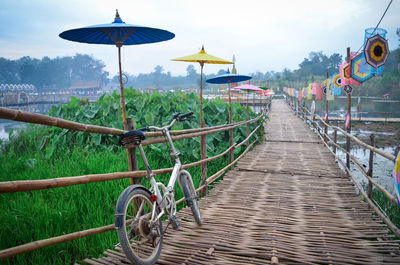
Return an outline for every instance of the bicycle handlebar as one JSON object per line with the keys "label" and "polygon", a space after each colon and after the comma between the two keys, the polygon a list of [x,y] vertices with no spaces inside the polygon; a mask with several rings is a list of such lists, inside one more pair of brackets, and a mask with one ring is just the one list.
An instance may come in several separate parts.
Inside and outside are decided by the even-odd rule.
{"label": "bicycle handlebar", "polygon": [[169,129],[174,125],[176,121],[182,122],[187,120],[188,118],[194,114],[193,112],[189,112],[184,114],[182,114],[179,112],[173,116],[172,120],[169,125],[164,126],[162,127],[150,126],[139,129],[139,130],[144,131],[151,131],[149,130],[161,131],[164,129]]}
{"label": "bicycle handlebar", "polygon": [[162,127],[150,126],[131,131],[129,131],[119,136],[119,144],[123,146],[124,147],[128,146],[130,144],[138,145],[140,144],[142,140],[144,140],[146,136],[143,132],[148,131],[154,130],[155,131],[161,131],[168,130],[174,125],[176,121],[180,121],[181,122],[187,120],[192,114],[193,116],[193,112],[189,112],[181,115],[181,113],[179,112],[173,116],[173,118],[169,125],[164,126]]}
{"label": "bicycle handlebar", "polygon": [[188,112],[188,113],[180,115],[179,115],[177,119],[179,120],[177,121],[183,121],[187,119],[185,118],[187,118],[194,114],[193,112]]}

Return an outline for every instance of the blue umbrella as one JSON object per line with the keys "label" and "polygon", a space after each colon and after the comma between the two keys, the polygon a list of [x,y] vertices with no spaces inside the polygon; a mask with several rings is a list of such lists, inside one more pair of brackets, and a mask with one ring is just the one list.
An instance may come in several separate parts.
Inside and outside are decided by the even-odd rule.
{"label": "blue umbrella", "polygon": [[206,80],[207,83],[217,84],[234,83],[245,81],[246,81],[252,78],[251,76],[242,75],[238,74],[232,74],[228,72],[227,73],[210,79]]}
{"label": "blue umbrella", "polygon": [[[210,79],[206,80],[207,83],[218,84],[223,84],[228,83],[228,87],[229,105],[229,122],[231,125],[232,121],[231,98],[230,91],[230,83],[235,83],[239,82],[246,81],[252,78],[251,76],[242,75],[236,74],[232,74],[228,71],[227,73]],[[230,130],[230,134],[229,141],[231,147],[233,143],[233,130]],[[229,162],[233,161],[233,152],[230,152],[229,157]]]}
{"label": "blue umbrella", "polygon": [[246,81],[252,78],[251,76],[242,75],[238,74],[232,74],[228,71],[227,73],[210,79],[206,80],[207,83],[218,84],[223,84],[228,83],[228,87],[229,105],[229,123],[232,123],[231,106],[230,84],[231,83],[235,83],[239,82]]}
{"label": "blue umbrella", "polygon": [[127,24],[123,22],[119,15],[117,9],[114,22],[107,24],[94,25],[65,31],[59,34],[60,37],[67,40],[78,42],[94,44],[99,44],[116,45],[118,48],[119,70],[121,94],[121,106],[123,114],[124,129],[126,130],[126,116],[123,85],[122,79],[121,58],[121,54],[120,50],[123,45],[134,45],[159,42],[172,39],[175,35],[168,31],[160,29],[142,26]]}

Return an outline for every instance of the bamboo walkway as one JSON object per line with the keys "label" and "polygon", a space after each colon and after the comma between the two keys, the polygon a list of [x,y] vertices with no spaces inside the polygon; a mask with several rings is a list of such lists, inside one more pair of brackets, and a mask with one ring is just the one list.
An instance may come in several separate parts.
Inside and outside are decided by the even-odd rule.
{"label": "bamboo walkway", "polygon": [[[302,121],[294,116],[282,100],[274,100],[266,130],[265,141],[242,159],[233,171],[229,172],[199,204],[205,222],[200,228],[196,225],[188,209],[184,209],[178,213],[182,225],[178,232],[168,228],[165,238],[159,264],[382,264],[400,264],[400,256],[399,241],[394,240],[386,227],[357,195],[354,187],[347,176],[340,170],[332,155]],[[104,251],[104,258],[84,260],[90,264],[124,264],[129,263],[120,248]]]}

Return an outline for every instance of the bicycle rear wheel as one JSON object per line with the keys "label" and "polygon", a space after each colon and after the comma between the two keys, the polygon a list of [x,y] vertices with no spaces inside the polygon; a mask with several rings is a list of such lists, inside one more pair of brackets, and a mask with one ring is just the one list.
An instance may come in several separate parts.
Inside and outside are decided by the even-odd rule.
{"label": "bicycle rear wheel", "polygon": [[180,176],[180,181],[182,188],[186,201],[187,206],[191,208],[192,213],[195,220],[198,225],[202,225],[203,222],[199,207],[197,201],[198,196],[195,189],[190,175],[189,174],[181,173]]}
{"label": "bicycle rear wheel", "polygon": [[[151,195],[149,191],[143,187],[137,186],[132,186],[125,189],[118,199],[116,213],[116,226],[122,249],[129,260],[135,264],[146,265],[154,264],[158,259],[161,252],[163,236],[162,222],[159,220],[155,223],[150,223],[153,209],[153,203],[150,198]],[[160,212],[156,209],[156,215]]]}

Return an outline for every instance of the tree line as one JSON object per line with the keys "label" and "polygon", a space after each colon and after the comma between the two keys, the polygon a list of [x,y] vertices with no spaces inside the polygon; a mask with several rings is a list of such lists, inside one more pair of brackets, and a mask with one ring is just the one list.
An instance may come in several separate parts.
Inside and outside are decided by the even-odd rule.
{"label": "tree line", "polygon": [[0,84],[33,84],[39,90],[56,90],[65,89],[71,86],[72,83],[78,81],[97,81],[104,85],[108,83],[108,79],[109,73],[104,70],[105,66],[101,60],[96,59],[89,55],[81,54],[76,54],[75,56],[57,57],[53,59],[46,56],[41,59],[32,58],[28,56],[23,57],[17,60],[12,60],[0,57]]}
{"label": "tree line", "polygon": [[[109,77],[109,73],[104,70],[105,66],[103,62],[88,55],[76,54],[75,56],[59,57],[52,59],[45,57],[38,59],[27,57],[23,57],[17,60],[12,60],[0,57],[0,83],[17,84],[34,84],[38,90],[65,90],[75,81],[99,81],[103,87],[112,84],[119,84],[119,76]],[[330,77],[339,72],[339,66],[343,59],[342,55],[335,53],[329,56],[320,51],[313,51],[298,65],[298,69],[292,70],[285,68],[280,72],[271,71],[251,73],[253,83],[272,88],[293,87],[300,89],[310,82],[313,75],[315,82],[325,80],[327,72]],[[152,72],[135,75],[126,73],[127,81],[126,86],[131,86],[135,88],[156,87],[161,89],[178,88],[198,88],[200,83],[200,75],[193,64],[189,64],[186,69],[186,75],[173,76],[169,71],[165,71],[162,65],[157,65]],[[388,93],[395,97],[400,99],[400,47],[390,53],[384,69],[383,75],[371,79],[361,85],[359,91],[359,95],[376,96]],[[221,69],[216,73],[203,78],[212,78],[218,75],[226,73],[226,69]],[[204,82],[203,85],[207,88],[208,84]]]}

